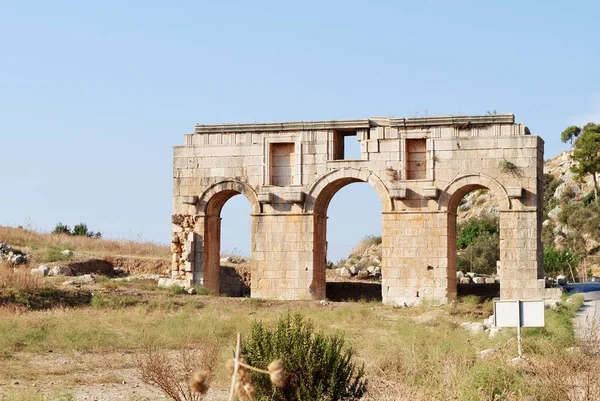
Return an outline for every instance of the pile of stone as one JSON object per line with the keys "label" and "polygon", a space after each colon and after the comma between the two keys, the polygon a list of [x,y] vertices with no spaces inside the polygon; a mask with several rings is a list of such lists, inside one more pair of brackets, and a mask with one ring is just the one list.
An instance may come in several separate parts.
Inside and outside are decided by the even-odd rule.
{"label": "pile of stone", "polygon": [[44,276],[73,276],[74,274],[72,270],[69,266],[61,266],[59,265],[51,267],[47,265],[43,264],[36,268],[31,269],[31,274],[35,275]]}
{"label": "pile of stone", "polygon": [[458,284],[493,284],[499,282],[499,276],[494,276],[484,275],[473,272],[469,272],[457,271],[456,275]]}
{"label": "pile of stone", "polygon": [[236,256],[226,256],[228,257],[224,257],[220,258],[220,263],[223,264],[241,264],[246,263],[249,261],[248,260],[242,257]]}
{"label": "pile of stone", "polygon": [[351,252],[347,260],[339,263],[336,269],[336,273],[341,277],[345,277],[349,278],[354,277],[360,279],[377,279],[381,277],[381,244],[373,244],[365,246],[361,243]]}
{"label": "pile of stone", "polygon": [[21,251],[13,249],[12,247],[5,243],[0,243],[0,260],[4,260],[13,265],[18,265],[27,263],[27,256]]}
{"label": "pile of stone", "polygon": [[365,268],[360,267],[360,265],[352,265],[348,266],[343,266],[335,270],[340,277],[355,277],[360,279],[379,278],[381,277],[381,267],[377,266],[369,266]]}
{"label": "pile of stone", "polygon": [[494,337],[497,334],[503,329],[495,326],[495,320],[493,314],[486,319],[481,322],[465,322],[461,323],[461,327],[468,331],[471,335],[477,335],[483,333],[488,334],[490,338]]}

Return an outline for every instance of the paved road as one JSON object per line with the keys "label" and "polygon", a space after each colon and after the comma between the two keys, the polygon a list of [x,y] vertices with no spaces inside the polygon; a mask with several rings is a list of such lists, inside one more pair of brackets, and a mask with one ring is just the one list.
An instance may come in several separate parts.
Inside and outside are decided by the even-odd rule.
{"label": "paved road", "polygon": [[583,294],[585,301],[583,307],[577,314],[575,321],[575,328],[576,334],[581,340],[592,343],[594,347],[600,347],[600,292],[596,286],[592,286],[587,284],[581,284],[569,291],[570,293],[577,292]]}

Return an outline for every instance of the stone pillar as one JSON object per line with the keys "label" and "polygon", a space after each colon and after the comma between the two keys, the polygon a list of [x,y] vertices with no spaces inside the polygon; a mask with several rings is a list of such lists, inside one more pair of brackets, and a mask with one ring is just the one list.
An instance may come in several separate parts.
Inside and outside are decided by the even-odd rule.
{"label": "stone pillar", "polygon": [[265,214],[254,216],[252,226],[254,235],[251,271],[251,296],[257,298],[296,300],[322,298],[324,294],[325,281],[323,276],[322,284],[319,274],[315,274],[314,255],[314,233],[315,229],[313,215],[307,214]]}
{"label": "stone pillar", "polygon": [[444,303],[455,296],[454,290],[448,293],[448,284],[453,281],[448,275],[448,249],[447,212],[421,212],[417,213],[397,212],[383,213],[382,284],[382,295],[384,303],[414,305],[425,302]]}
{"label": "stone pillar", "polygon": [[501,298],[511,299],[526,298],[538,298],[551,296],[552,291],[544,291],[545,284],[543,279],[541,266],[543,262],[542,250],[539,244],[539,237],[538,212],[534,209],[529,210],[504,210],[500,212],[500,276]]}

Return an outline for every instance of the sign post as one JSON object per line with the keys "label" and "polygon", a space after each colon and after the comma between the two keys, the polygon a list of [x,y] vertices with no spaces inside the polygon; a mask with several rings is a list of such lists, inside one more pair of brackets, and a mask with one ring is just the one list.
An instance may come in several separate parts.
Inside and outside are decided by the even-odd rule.
{"label": "sign post", "polygon": [[518,356],[522,358],[522,342],[521,327],[545,327],[544,309],[544,300],[494,300],[494,323],[496,327],[517,327]]}

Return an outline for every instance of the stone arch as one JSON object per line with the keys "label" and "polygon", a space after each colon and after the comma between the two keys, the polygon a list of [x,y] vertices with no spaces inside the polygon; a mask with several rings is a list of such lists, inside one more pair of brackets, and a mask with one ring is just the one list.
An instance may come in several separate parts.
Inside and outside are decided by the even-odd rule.
{"label": "stone arch", "polygon": [[[216,293],[230,293],[228,289],[223,287],[221,281],[220,249],[221,245],[221,211],[226,202],[234,196],[241,194],[250,202],[252,216],[260,214],[260,205],[255,191],[247,184],[234,180],[225,180],[212,185],[200,196],[196,204],[196,212],[201,223],[196,227],[201,227],[198,234],[201,242],[199,249],[202,257],[197,257],[194,275],[197,282],[201,276],[203,285]],[[251,232],[251,241],[254,245],[254,232]],[[227,286],[227,281],[223,284]]]}
{"label": "stone arch", "polygon": [[466,174],[458,177],[445,187],[440,196],[438,204],[438,210],[447,211],[455,213],[458,204],[464,195],[474,190],[481,189],[488,189],[498,200],[500,206],[500,210],[507,210],[511,209],[511,203],[506,190],[503,185],[493,178],[482,174]]}
{"label": "stone arch", "polygon": [[197,214],[203,214],[213,216],[219,216],[222,208],[226,201],[237,194],[241,194],[245,196],[251,205],[252,214],[259,214],[261,210],[257,195],[253,188],[242,182],[234,180],[225,180],[212,185],[200,196],[196,206],[196,210]]}
{"label": "stone arch", "polygon": [[313,270],[312,274],[311,291],[317,298],[325,298],[326,294],[327,237],[327,209],[334,195],[343,187],[355,182],[365,182],[374,188],[380,199],[383,213],[392,211],[392,202],[387,188],[381,179],[374,173],[366,169],[348,168],[341,168],[327,173],[320,177],[313,185],[308,193],[304,206],[304,212],[313,214]]}
{"label": "stone arch", "polygon": [[447,277],[447,294],[448,300],[456,299],[457,293],[457,279],[456,275],[457,269],[457,211],[460,200],[469,192],[479,189],[488,189],[493,196],[497,199],[501,211],[506,211],[511,209],[511,203],[506,190],[496,179],[482,174],[466,174],[458,177],[445,187],[439,199],[438,210],[447,212],[447,265],[446,269]]}
{"label": "stone arch", "polygon": [[308,213],[317,213],[322,214],[326,211],[329,204],[335,193],[343,187],[351,183],[358,182],[365,182],[371,185],[377,193],[381,201],[382,207],[382,212],[389,212],[393,210],[393,204],[388,189],[380,178],[370,170],[353,168],[341,168],[328,172],[317,179],[309,191],[304,206],[304,211]]}

